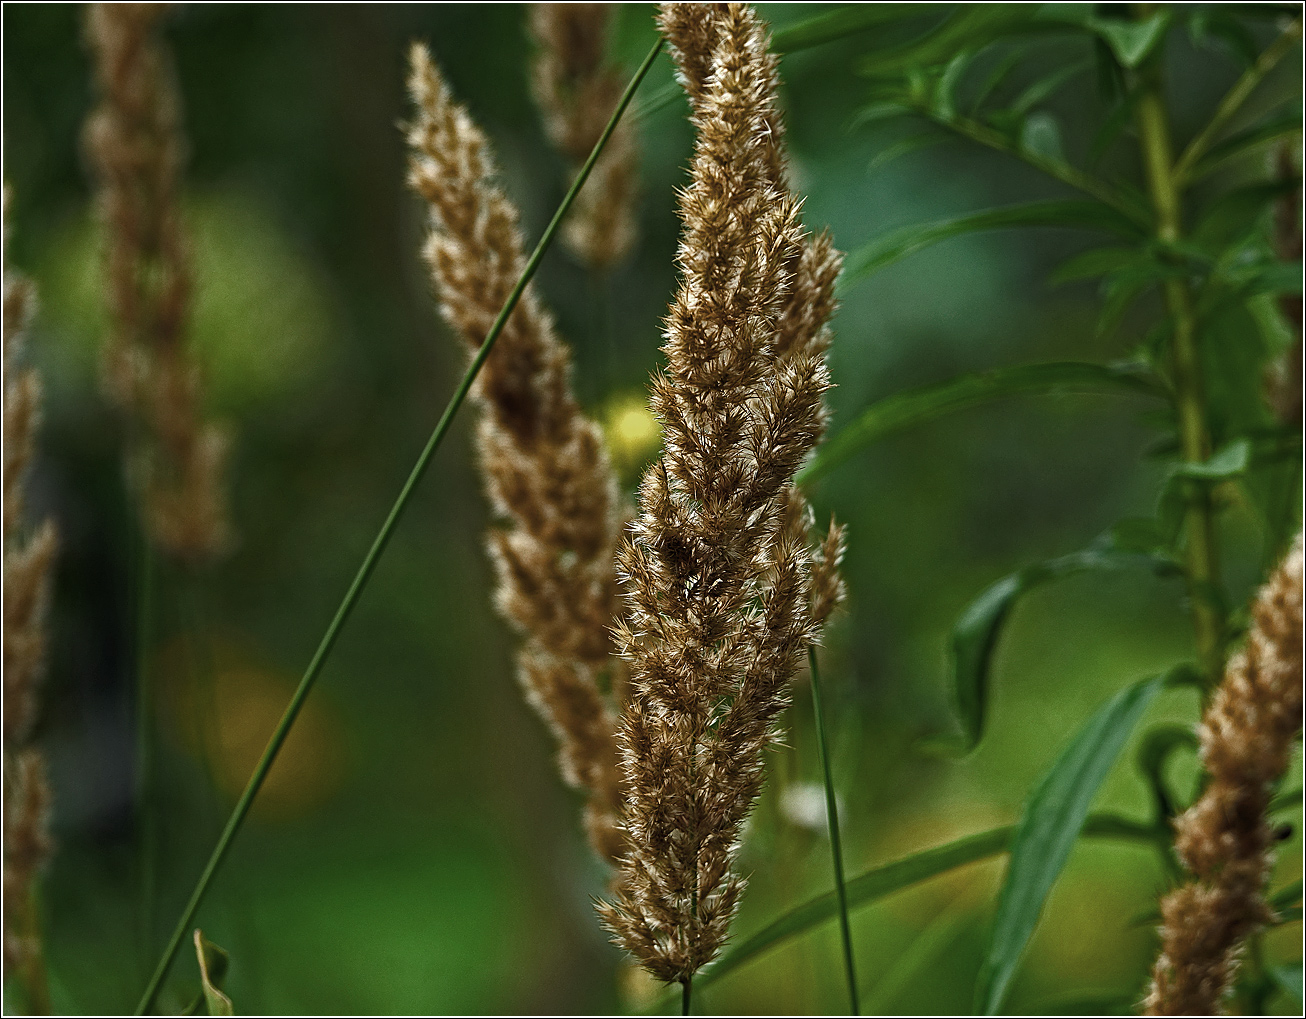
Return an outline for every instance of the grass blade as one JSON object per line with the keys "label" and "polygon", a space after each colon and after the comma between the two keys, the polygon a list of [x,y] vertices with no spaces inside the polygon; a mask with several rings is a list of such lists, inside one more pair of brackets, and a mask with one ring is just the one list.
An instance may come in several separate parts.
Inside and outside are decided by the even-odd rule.
{"label": "grass blade", "polygon": [[[866,905],[912,885],[965,865],[992,857],[1008,850],[1016,830],[1016,825],[1008,825],[964,837],[875,868],[846,882],[849,909]],[[696,985],[706,986],[752,959],[838,915],[838,902],[833,892],[819,896],[781,916],[756,933],[732,946],[714,963],[696,975]],[[1153,845],[1158,837],[1155,829],[1109,814],[1091,816],[1084,826],[1083,835],[1131,840]]]}
{"label": "grass blade", "polygon": [[1000,397],[1021,394],[1122,392],[1158,396],[1166,394],[1160,382],[1132,368],[1080,362],[1052,362],[1009,367],[960,376],[946,382],[894,394],[871,405],[824,444],[817,456],[797,475],[798,484],[808,486],[874,442],[899,430]]}
{"label": "grass blade", "polygon": [[1006,622],[1017,601],[1028,592],[1046,582],[1089,570],[1113,570],[1133,566],[1146,566],[1161,576],[1177,573],[1179,568],[1172,560],[1153,554],[1115,549],[1103,541],[1086,549],[1054,559],[1032,564],[995,582],[966,607],[953,628],[951,688],[958,719],[962,729],[961,739],[935,738],[925,741],[925,746],[937,752],[966,753],[973,749],[983,736],[994,654]]}
{"label": "grass blade", "polygon": [[815,47],[892,22],[921,16],[922,10],[918,5],[902,3],[879,3],[875,4],[855,4],[809,18],[796,24],[777,30],[773,36],[772,47],[774,52],[785,54]]}
{"label": "grass blade", "polygon": [[818,752],[821,760],[834,874],[845,967],[851,1006],[851,1014],[860,1016],[860,1011],[854,952],[849,918],[847,894],[845,884],[837,801],[833,784],[830,756],[825,733],[818,664],[815,646],[809,646],[808,655]]}
{"label": "grass blade", "polygon": [[999,899],[992,937],[977,982],[976,1007],[984,1016],[997,1014],[1024,949],[1037,924],[1043,905],[1083,828],[1092,800],[1143,713],[1164,685],[1164,677],[1159,676],[1134,684],[1119,693],[1089,719],[1037,786],[1030,799],[1013,839],[1009,867]]}
{"label": "grass blade", "polygon": [[1126,217],[1099,202],[1070,199],[1038,201],[996,208],[931,223],[910,225],[890,232],[870,242],[849,255],[839,285],[843,289],[897,261],[936,243],[964,234],[1026,226],[1066,227],[1103,230],[1131,238],[1140,236],[1137,227]]}
{"label": "grass blade", "polygon": [[223,831],[149,983],[137,1008],[137,1016],[147,1013],[220,864],[240,827],[315,681],[387,545],[400,518],[426,468],[443,439],[494,344],[549,247],[561,223],[584,184],[628,104],[662,48],[663,40],[659,37],[627,87],[605,129],[538,242],[521,275],[450,400],[358,570]]}

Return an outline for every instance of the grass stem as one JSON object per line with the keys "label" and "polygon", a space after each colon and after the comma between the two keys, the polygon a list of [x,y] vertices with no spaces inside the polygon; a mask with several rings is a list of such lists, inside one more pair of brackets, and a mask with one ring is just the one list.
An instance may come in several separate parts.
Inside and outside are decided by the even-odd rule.
{"label": "grass stem", "polygon": [[692,976],[685,978],[682,984],[681,1016],[687,1016],[691,1015]]}
{"label": "grass stem", "polygon": [[845,969],[851,1005],[851,1014],[860,1015],[859,999],[844,872],[837,802],[833,783],[831,762],[825,731],[817,656],[815,646],[809,646],[808,655],[817,744],[822,766],[829,832],[841,930]]}
{"label": "grass stem", "polygon": [[417,485],[438,448],[507,321],[552,242],[560,224],[579,193],[618,122],[661,49],[664,41],[659,37],[630,82],[594,148],[535,247],[521,275],[447,405],[360,566],[228,820],[142,996],[135,1015],[144,1015],[151,1007],[163,981],[212,882],[305,701],[389,541]]}

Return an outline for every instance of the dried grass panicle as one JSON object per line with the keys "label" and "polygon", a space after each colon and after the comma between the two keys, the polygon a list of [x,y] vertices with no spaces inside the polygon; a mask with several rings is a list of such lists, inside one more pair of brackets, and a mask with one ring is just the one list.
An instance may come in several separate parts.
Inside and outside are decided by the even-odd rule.
{"label": "dried grass panicle", "polygon": [[653,385],[652,406],[663,425],[664,452],[641,481],[639,513],[617,559],[630,609],[617,634],[631,671],[631,696],[620,730],[629,847],[614,897],[599,910],[614,939],[660,980],[688,982],[723,946],[744,882],[732,869],[743,824],[762,785],[764,751],[777,737],[776,719],[788,703],[790,675],[816,632],[811,602],[806,516],[791,480],[824,428],[824,319],[787,333],[799,287],[797,272],[808,244],[797,218],[798,203],[784,186],[775,64],[765,27],[745,4],[662,6],[659,19],[690,93],[697,137],[689,186],[681,194],[680,286],[667,319],[666,371]]}
{"label": "dried grass panicle", "polygon": [[[549,138],[570,163],[573,174],[581,167],[599,139],[624,90],[623,76],[606,62],[606,52],[616,5],[600,3],[544,3],[531,5],[530,27],[539,49],[532,68],[533,92]],[[563,243],[581,260],[602,271],[623,259],[635,242],[638,156],[632,124],[624,120],[618,123],[562,229]]]}
{"label": "dried grass panicle", "polygon": [[1145,1010],[1152,1015],[1216,1014],[1231,989],[1244,940],[1275,917],[1263,895],[1271,870],[1275,834],[1266,816],[1274,782],[1285,772],[1302,715],[1303,553],[1300,535],[1281,566],[1257,595],[1246,647],[1230,659],[1224,679],[1206,710],[1199,730],[1201,759],[1210,781],[1199,799],[1176,822],[1176,852],[1196,880],[1170,893],[1162,900],[1162,946]]}
{"label": "dried grass panicle", "polygon": [[[609,630],[618,608],[613,552],[622,516],[615,478],[598,426],[582,413],[571,390],[569,353],[532,288],[527,288],[477,379],[472,395],[482,410],[477,435],[481,467],[494,511],[508,523],[490,531],[489,546],[498,575],[497,606],[524,638],[518,655],[519,673],[529,699],[559,740],[561,772],[568,783],[588,793],[587,828],[597,852],[613,861],[622,853],[622,837],[616,825],[619,802],[614,734],[617,714],[602,685],[622,685]],[[425,47],[413,46],[409,84],[418,117],[409,130],[411,186],[428,204],[431,232],[425,251],[445,319],[472,352],[481,345],[525,263],[516,210],[496,184],[486,139],[464,108],[455,103]]]}
{"label": "dried grass panicle", "polygon": [[3,273],[3,351],[4,373],[3,420],[3,746],[4,768],[3,807],[3,958],[5,969],[13,967],[29,972],[40,960],[40,940],[31,906],[31,889],[37,873],[49,854],[48,795],[41,752],[28,744],[37,709],[37,695],[44,667],[51,568],[57,545],[56,527],[47,518],[33,528],[27,526],[24,489],[40,415],[40,385],[34,369],[21,365],[26,326],[34,309],[35,293],[29,281],[10,272],[7,256],[9,196],[6,188],[4,199]]}
{"label": "dried grass panicle", "polygon": [[211,560],[229,547],[231,540],[225,482],[229,440],[223,429],[202,421],[200,377],[184,346],[192,280],[181,219],[179,184],[184,155],[179,94],[161,26],[167,4],[90,4],[86,18],[86,36],[94,57],[99,100],[85,127],[85,145],[96,180],[98,209],[106,231],[106,282],[110,327],[103,359],[105,383],[110,396],[127,416],[133,439],[130,461],[149,538],[165,552],[192,565]]}

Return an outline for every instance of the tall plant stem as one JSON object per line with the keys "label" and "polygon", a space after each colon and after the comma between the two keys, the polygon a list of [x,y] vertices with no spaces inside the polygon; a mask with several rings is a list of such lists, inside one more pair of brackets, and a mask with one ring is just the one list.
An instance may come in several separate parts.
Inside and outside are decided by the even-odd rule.
{"label": "tall plant stem", "polygon": [[808,657],[818,751],[821,761],[834,875],[835,880],[845,968],[851,1006],[851,1014],[860,1015],[859,999],[844,872],[837,802],[833,783],[831,762],[825,731],[817,655],[814,645],[808,647]]}
{"label": "tall plant stem", "polygon": [[1182,187],[1199,159],[1203,156],[1219,133],[1265,77],[1302,37],[1302,21],[1295,18],[1285,30],[1263,51],[1254,64],[1245,71],[1221,100],[1210,120],[1190,142],[1174,166],[1172,176],[1176,187]]}
{"label": "tall plant stem", "polygon": [[[1218,682],[1223,670],[1225,623],[1220,587],[1220,568],[1214,526],[1214,515],[1209,491],[1201,482],[1190,483],[1186,528],[1186,565],[1198,654],[1209,688]],[[1193,302],[1187,280],[1171,276],[1164,284],[1164,299],[1172,321],[1171,380],[1178,414],[1181,455],[1186,462],[1202,462],[1211,455],[1211,442],[1207,426]],[[1137,109],[1140,142],[1154,214],[1157,239],[1171,246],[1182,239],[1181,203],[1183,194],[1175,175],[1167,114],[1162,91],[1159,55],[1143,71],[1147,78]]]}
{"label": "tall plant stem", "polygon": [[691,1015],[692,976],[685,978],[682,982],[682,991],[681,1016],[687,1016]]}
{"label": "tall plant stem", "polygon": [[235,807],[199,879],[135,1012],[140,1015],[147,1013],[213,879],[326,660],[385,549],[417,485],[438,448],[507,321],[552,242],[560,224],[579,193],[618,122],[664,44],[660,37],[633,77],[594,148],[541,237],[508,298],[454,392],[351,583]]}

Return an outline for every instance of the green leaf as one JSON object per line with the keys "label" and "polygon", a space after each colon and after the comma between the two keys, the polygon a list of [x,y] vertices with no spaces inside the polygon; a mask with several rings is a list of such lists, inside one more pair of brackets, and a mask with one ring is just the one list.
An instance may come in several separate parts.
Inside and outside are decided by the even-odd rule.
{"label": "green leaf", "polygon": [[1292,963],[1268,966],[1267,970],[1277,986],[1288,995],[1293,1004],[1300,1010],[1303,1006],[1303,968],[1302,959]]}
{"label": "green leaf", "polygon": [[1203,208],[1191,233],[1193,243],[1213,256],[1218,254],[1248,233],[1262,229],[1259,224],[1275,201],[1284,195],[1294,193],[1300,189],[1300,179],[1270,181],[1238,188],[1220,195]]}
{"label": "green leaf", "polygon": [[969,753],[983,737],[994,654],[1004,626],[1017,601],[1029,591],[1046,582],[1090,570],[1112,570],[1133,566],[1144,566],[1161,576],[1175,575],[1180,571],[1174,561],[1166,556],[1119,550],[1111,547],[1108,539],[1075,553],[1031,565],[992,584],[965,608],[953,628],[951,690],[961,731],[960,739],[936,738],[926,741],[925,748],[947,753]]}
{"label": "green leaf", "polygon": [[1195,463],[1181,463],[1175,466],[1175,476],[1198,480],[1224,480],[1245,473],[1251,461],[1251,442],[1245,436],[1232,441],[1218,450],[1206,461]]}
{"label": "green leaf", "polygon": [[1185,182],[1190,184],[1205,177],[1229,160],[1248,153],[1261,146],[1300,132],[1302,123],[1302,103],[1298,100],[1271,114],[1257,124],[1238,133],[1213,146],[1194,164],[1185,177]]}
{"label": "green leaf", "polygon": [[[961,838],[872,869],[848,881],[846,891],[850,908],[870,904],[895,892],[953,869],[997,855],[1008,850],[1017,826],[1009,825]],[[773,921],[761,930],[731,945],[718,960],[695,976],[694,985],[698,988],[718,979],[746,962],[836,916],[838,912],[837,899],[834,892],[827,892],[797,907]],[[1151,844],[1157,835],[1151,828],[1109,814],[1096,814],[1084,824],[1084,836],[1126,839]]]}
{"label": "green leaf", "polygon": [[1007,109],[1021,117],[1028,114],[1033,108],[1047,99],[1070,79],[1092,68],[1092,62],[1086,60],[1069,64],[1049,74],[1030,85]]}
{"label": "green leaf", "polygon": [[1163,686],[1163,677],[1153,677],[1122,690],[1091,717],[1036,787],[1018,825],[991,938],[977,982],[976,1008],[986,1015],[997,1014],[1020,959],[1040,917],[1044,902],[1082,831],[1093,799],[1138,721]]}
{"label": "green leaf", "polygon": [[232,1002],[221,990],[220,985],[229,969],[229,957],[227,952],[204,937],[201,930],[196,928],[193,937],[198,961],[203,992],[209,1015],[220,1016],[230,1016],[234,1014]]}
{"label": "green leaf", "polygon": [[921,17],[922,11],[917,5],[902,3],[848,5],[777,30],[772,37],[772,50],[777,53],[786,54],[822,45],[897,21]]}
{"label": "green leaf", "polygon": [[1106,246],[1088,250],[1067,260],[1050,275],[1049,280],[1050,285],[1059,285],[1103,275],[1117,271],[1134,262],[1138,256],[1135,249],[1121,246]]}
{"label": "green leaf", "polygon": [[903,155],[950,140],[948,136],[934,132],[927,131],[901,139],[876,154],[869,163],[867,168],[869,172],[880,168]]}
{"label": "green leaf", "polygon": [[1181,748],[1196,748],[1198,744],[1197,737],[1192,727],[1175,724],[1162,724],[1149,729],[1139,744],[1136,754],[1136,765],[1151,789],[1159,818],[1166,819],[1177,813],[1180,805],[1171,796],[1165,780],[1164,769],[1172,753]]}
{"label": "green leaf", "polygon": [[1035,5],[1005,4],[962,6],[941,23],[906,43],[875,52],[864,58],[859,68],[863,75],[893,77],[912,67],[927,67],[946,63],[960,52],[974,52],[993,41],[1033,21],[1038,12]]}
{"label": "green leaf", "polygon": [[969,233],[1026,226],[1065,227],[1102,230],[1131,238],[1139,237],[1138,229],[1123,215],[1097,202],[1086,200],[1046,200],[986,210],[932,223],[918,224],[892,231],[849,254],[840,282],[841,289],[907,256],[943,240]]}
{"label": "green leaf", "polygon": [[1019,146],[1023,152],[1052,163],[1064,164],[1065,161],[1059,126],[1054,116],[1046,112],[1037,112],[1026,118],[1021,130]]}
{"label": "green leaf", "polygon": [[1105,40],[1120,63],[1126,68],[1136,68],[1148,57],[1162,39],[1169,24],[1170,12],[1162,10],[1141,21],[1121,19],[1090,18],[1085,22]]}
{"label": "green leaf", "polygon": [[815,459],[797,474],[799,485],[809,485],[872,443],[892,433],[995,398],[1025,393],[1051,394],[1116,392],[1161,397],[1166,393],[1161,383],[1133,367],[1101,365],[1081,362],[1054,362],[1010,367],[966,375],[941,383],[899,393],[874,403],[821,447]]}

